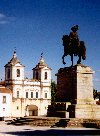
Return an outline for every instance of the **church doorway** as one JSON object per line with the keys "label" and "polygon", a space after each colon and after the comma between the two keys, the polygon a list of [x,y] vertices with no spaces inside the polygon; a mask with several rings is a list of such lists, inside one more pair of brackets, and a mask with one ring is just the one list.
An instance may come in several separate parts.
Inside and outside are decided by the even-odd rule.
{"label": "church doorway", "polygon": [[38,116],[38,107],[35,105],[28,105],[27,107],[28,115],[31,116]]}

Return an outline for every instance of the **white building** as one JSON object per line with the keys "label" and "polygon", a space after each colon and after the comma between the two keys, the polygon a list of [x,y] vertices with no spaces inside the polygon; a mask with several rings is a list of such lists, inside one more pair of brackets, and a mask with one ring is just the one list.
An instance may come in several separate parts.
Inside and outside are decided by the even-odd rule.
{"label": "white building", "polygon": [[0,117],[5,117],[11,115],[11,111],[12,99],[12,93],[10,89],[3,87],[5,86],[0,86]]}
{"label": "white building", "polygon": [[[49,106],[51,103],[51,68],[48,67],[43,58],[43,56],[42,55],[38,64],[37,64],[35,68],[31,69],[33,70],[33,80],[25,79],[24,74],[24,65],[21,64],[17,57],[16,52],[14,52],[12,59],[4,66],[5,68],[5,89],[7,89],[12,90],[9,92],[13,92],[11,94],[7,92],[5,94],[7,95],[6,102],[6,106],[7,114],[5,115],[3,111],[1,116],[10,116],[14,117],[27,116],[45,116],[47,113],[48,104]],[[0,90],[0,98],[4,96],[5,96],[4,93],[3,94]],[[2,105],[0,111],[3,109],[3,104],[0,100],[0,105]],[[8,96],[9,97],[9,101],[8,98]],[[4,98],[0,99],[2,100]],[[9,96],[10,95],[10,98]]]}

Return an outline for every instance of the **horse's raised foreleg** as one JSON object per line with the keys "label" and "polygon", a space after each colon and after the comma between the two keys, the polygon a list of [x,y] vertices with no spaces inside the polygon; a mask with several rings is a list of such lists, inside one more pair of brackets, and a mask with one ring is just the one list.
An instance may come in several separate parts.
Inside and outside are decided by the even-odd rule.
{"label": "horse's raised foreleg", "polygon": [[66,57],[65,53],[62,57],[62,61],[64,65],[66,64],[64,60],[65,55]]}

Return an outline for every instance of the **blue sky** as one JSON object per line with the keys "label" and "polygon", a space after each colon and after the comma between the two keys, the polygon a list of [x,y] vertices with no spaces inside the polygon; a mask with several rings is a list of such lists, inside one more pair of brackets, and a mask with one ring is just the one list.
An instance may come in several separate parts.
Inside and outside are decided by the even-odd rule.
{"label": "blue sky", "polygon": [[[100,0],[0,0],[0,78],[4,78],[4,66],[11,58],[13,54],[14,48],[15,46],[17,50],[17,55],[21,62],[21,63],[25,65],[25,75],[32,79],[32,69],[38,62],[40,58],[42,52],[44,53],[44,57],[46,62],[52,69],[52,79],[56,79],[55,75],[60,67],[65,67],[62,63],[63,48],[62,43],[62,35],[70,33],[70,28],[74,25],[79,24],[79,32],[78,30],[79,39],[85,41],[86,46],[87,50],[87,56],[86,61],[82,61],[82,64],[89,66],[95,71],[94,78],[94,87],[100,91],[100,61],[99,63],[100,55]],[[65,58],[66,63],[66,67],[71,65],[70,56]],[[76,56],[74,62],[75,65],[78,58]]]}

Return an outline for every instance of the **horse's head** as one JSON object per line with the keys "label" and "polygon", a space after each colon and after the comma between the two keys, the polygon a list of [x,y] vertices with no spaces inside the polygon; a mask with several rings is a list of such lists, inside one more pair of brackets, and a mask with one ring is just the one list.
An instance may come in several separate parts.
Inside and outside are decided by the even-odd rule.
{"label": "horse's head", "polygon": [[63,42],[63,46],[68,45],[69,41],[69,36],[67,35],[63,35],[63,39],[62,37]]}

